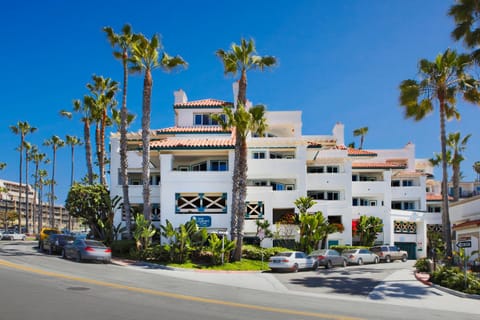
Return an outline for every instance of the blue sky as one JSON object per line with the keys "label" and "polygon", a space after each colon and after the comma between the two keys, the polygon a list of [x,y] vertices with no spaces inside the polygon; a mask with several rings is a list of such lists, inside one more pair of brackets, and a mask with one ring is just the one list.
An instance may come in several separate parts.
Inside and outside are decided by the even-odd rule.
{"label": "blue sky", "polygon": [[[140,32],[150,37],[155,33],[160,33],[166,53],[180,55],[189,63],[188,69],[167,74],[158,70],[153,73],[154,83],[152,102],[152,128],[173,126],[173,90],[183,89],[190,100],[214,98],[232,101],[232,78],[223,75],[223,66],[213,53],[220,48],[227,49],[242,37],[255,39],[259,55],[275,55],[280,63],[275,69],[265,72],[251,72],[248,77],[248,98],[255,103],[265,104],[272,111],[303,110],[303,134],[330,134],[335,122],[345,123],[346,143],[359,140],[351,135],[354,129],[365,126],[370,128],[364,144],[365,149],[401,148],[408,142],[415,143],[417,158],[429,158],[440,150],[438,113],[433,114],[421,122],[405,119],[398,103],[398,85],[404,79],[416,77],[418,59],[425,58],[431,60],[448,47],[463,51],[462,45],[451,40],[450,33],[454,25],[446,13],[453,0],[291,1],[284,0],[268,1],[161,1],[51,1],[18,1],[5,2],[0,13],[1,60],[0,95],[3,112],[0,121],[1,162],[7,162],[7,168],[0,173],[0,178],[18,181],[19,156],[15,149],[19,143],[19,137],[11,133],[9,126],[25,120],[39,129],[26,140],[38,145],[51,159],[51,149],[40,145],[54,134],[63,137],[67,134],[83,137],[80,119],[66,120],[58,115],[59,109],[72,109],[72,101],[87,93],[85,86],[94,73],[122,81],[121,64],[112,57],[112,50],[102,30],[103,26],[111,26],[118,32],[125,23],[131,23],[134,32]],[[480,111],[477,106],[459,103],[462,120],[447,123],[447,132],[461,131],[462,135],[472,134],[462,170],[468,181],[476,179],[471,165],[480,158],[480,138],[476,129]],[[70,173],[70,150],[64,147],[58,151],[57,182],[57,203],[63,203],[68,190]],[[140,128],[142,77],[134,74],[130,77],[128,108],[139,116],[130,129],[135,132]],[[78,148],[76,160],[76,180],[86,173],[83,148]],[[441,170],[436,170],[438,180]]]}

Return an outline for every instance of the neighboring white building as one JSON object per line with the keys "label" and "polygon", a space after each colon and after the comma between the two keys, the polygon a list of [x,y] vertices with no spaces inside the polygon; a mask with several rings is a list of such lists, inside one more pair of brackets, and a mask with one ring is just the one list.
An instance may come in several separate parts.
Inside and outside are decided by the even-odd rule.
{"label": "neighboring white building", "polygon": [[[449,210],[451,219],[453,225],[452,229],[455,235],[454,239],[456,242],[461,241],[470,241],[471,247],[465,249],[466,253],[471,256],[471,259],[479,256],[478,254],[472,255],[472,251],[478,251],[480,247],[480,196],[470,197],[450,204]],[[456,247],[455,250],[459,250]]]}
{"label": "neighboring white building", "polygon": [[[330,234],[328,244],[354,244],[358,239],[352,236],[352,230],[361,215],[376,216],[384,221],[384,231],[378,239],[379,243],[395,244],[409,251],[411,257],[425,256],[427,252],[427,229],[438,229],[441,224],[441,212],[428,212],[427,179],[433,170],[428,161],[415,159],[415,146],[410,142],[402,149],[379,150],[359,150],[345,147],[343,123],[335,124],[331,134],[310,136],[302,135],[302,111],[267,111],[266,117],[268,125],[267,133],[262,137],[248,137],[248,171],[247,208],[244,232],[246,241],[256,237],[256,219],[265,219],[283,236],[298,236],[292,229],[277,230],[276,223],[297,212],[294,202],[297,198],[308,195],[317,201],[311,212],[322,211],[331,223],[341,223],[345,230],[341,233]],[[212,99],[189,101],[183,91],[179,90],[175,94],[175,127],[152,130],[151,143],[151,197],[153,222],[164,225],[167,219],[176,226],[195,218],[200,226],[205,226],[213,232],[230,229],[232,178],[234,158],[234,135],[229,131],[225,131],[212,120],[211,115],[222,113],[223,106],[235,108],[233,103]],[[128,172],[130,201],[132,206],[140,208],[142,204],[141,157],[141,132],[128,134]],[[111,195],[122,195],[119,173],[120,164],[119,147],[119,133],[111,135]],[[265,239],[262,246],[273,246],[274,239]],[[122,213],[116,212],[115,225],[122,221]]]}

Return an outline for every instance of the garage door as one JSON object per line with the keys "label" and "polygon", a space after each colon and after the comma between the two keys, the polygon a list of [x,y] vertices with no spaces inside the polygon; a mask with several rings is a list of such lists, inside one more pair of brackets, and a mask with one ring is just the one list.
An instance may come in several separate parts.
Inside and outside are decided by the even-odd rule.
{"label": "garage door", "polygon": [[416,243],[394,242],[396,243],[394,244],[402,250],[406,251],[408,254],[408,259],[416,260]]}

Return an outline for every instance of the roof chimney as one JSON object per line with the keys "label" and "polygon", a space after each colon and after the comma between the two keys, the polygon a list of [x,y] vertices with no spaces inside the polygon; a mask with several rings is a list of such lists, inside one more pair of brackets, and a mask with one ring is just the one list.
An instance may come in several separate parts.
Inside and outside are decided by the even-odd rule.
{"label": "roof chimney", "polygon": [[185,103],[188,101],[186,94],[182,89],[177,90],[179,91],[174,91],[174,103],[175,105]]}

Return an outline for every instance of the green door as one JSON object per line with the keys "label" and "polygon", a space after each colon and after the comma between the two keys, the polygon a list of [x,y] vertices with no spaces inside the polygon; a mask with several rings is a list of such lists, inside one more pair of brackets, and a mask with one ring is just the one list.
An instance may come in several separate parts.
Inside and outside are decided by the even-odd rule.
{"label": "green door", "polygon": [[406,251],[408,254],[408,259],[416,260],[416,243],[394,242],[396,243],[394,244],[402,250]]}

